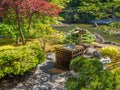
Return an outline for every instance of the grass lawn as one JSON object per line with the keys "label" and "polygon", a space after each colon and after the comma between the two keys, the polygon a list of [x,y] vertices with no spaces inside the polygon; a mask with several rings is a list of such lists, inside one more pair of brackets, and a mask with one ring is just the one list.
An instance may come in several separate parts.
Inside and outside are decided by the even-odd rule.
{"label": "grass lawn", "polygon": [[102,30],[95,30],[95,26],[94,28],[93,25],[87,24],[70,24],[69,26],[59,27],[55,27],[55,29],[60,31],[67,32],[74,29],[76,27],[78,27],[89,30],[91,33],[95,33],[93,32],[97,33],[103,37],[106,41],[110,41],[118,43],[120,43],[120,36],[113,35],[111,36],[107,34]]}

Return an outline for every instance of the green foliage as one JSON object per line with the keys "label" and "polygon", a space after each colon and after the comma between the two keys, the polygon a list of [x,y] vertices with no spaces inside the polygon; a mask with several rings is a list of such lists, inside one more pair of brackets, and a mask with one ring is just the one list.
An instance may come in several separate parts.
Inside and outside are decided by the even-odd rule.
{"label": "green foliage", "polygon": [[103,56],[109,56],[111,58],[117,57],[115,56],[119,54],[119,53],[117,49],[117,48],[111,46],[107,46],[103,48],[99,51],[101,52]]}
{"label": "green foliage", "polygon": [[46,0],[48,1],[59,6],[59,7],[63,8],[67,5],[65,4],[67,3],[71,0]]}
{"label": "green foliage", "polygon": [[[50,3],[45,0],[40,0],[36,1],[32,0],[27,1],[27,0],[16,1],[13,0],[13,1],[10,0],[9,2],[4,0],[1,0],[0,3],[0,16],[2,19],[2,23],[6,23],[10,25],[15,27],[13,32],[14,34],[14,31],[17,32],[17,38],[16,36],[17,42],[18,45],[20,40],[24,44],[28,41],[29,35],[31,24],[35,23],[36,22],[37,24],[37,19],[42,22],[44,23],[51,24],[49,23],[53,24],[50,22],[52,17],[53,19],[52,21],[59,19],[57,18],[58,14],[62,11],[61,10],[57,5]],[[10,32],[6,30],[6,33]],[[18,39],[21,37],[21,40]],[[25,40],[26,38],[27,36],[27,40]],[[33,3],[34,1],[34,5]],[[5,4],[2,4],[3,3]]]}
{"label": "green foliage", "polygon": [[32,45],[24,46],[17,47],[11,48],[11,47],[6,49],[3,47],[4,48],[0,50],[0,54],[1,52],[0,57],[0,78],[5,76],[7,74],[21,74],[21,75],[25,73],[25,72],[30,70],[35,67],[37,67],[35,66],[39,63],[42,63],[45,59],[45,55],[40,47],[40,45],[36,44],[30,44]]}
{"label": "green foliage", "polygon": [[120,73],[119,69],[118,69],[114,71],[115,79],[114,77],[115,83],[115,88],[116,86],[115,90],[120,90]]}
{"label": "green foliage", "polygon": [[69,33],[67,33],[65,34],[65,38],[63,42],[63,43],[68,44],[68,43],[73,44],[78,44],[78,35],[73,34]]}
{"label": "green foliage", "polygon": [[107,56],[111,58],[112,61],[119,61],[120,59],[120,51],[116,48],[111,46],[107,46],[105,47],[100,50],[101,54],[105,57],[107,57]]}
{"label": "green foliage", "polygon": [[31,35],[33,38],[47,38],[45,39],[50,38],[50,34],[51,35],[55,32],[52,27],[51,27],[47,24],[37,23],[32,26]]}
{"label": "green foliage", "polygon": [[3,24],[5,23],[1,24],[0,25],[0,36],[7,37],[15,37],[15,32],[13,27],[7,24]]}
{"label": "green foliage", "polygon": [[55,44],[62,43],[62,42],[64,38],[64,36],[62,32],[57,31],[47,24],[37,23],[39,24],[35,24],[32,28],[34,29],[32,30],[31,31],[31,37],[36,38],[40,38],[41,41],[43,41],[43,40],[47,43],[51,44]]}
{"label": "green foliage", "polygon": [[[79,35],[77,34],[73,34],[71,33],[75,31],[73,30],[71,31],[65,35],[64,43],[78,44]],[[91,33],[87,30],[86,29],[86,34],[82,35],[82,43],[89,43],[90,44],[94,42],[94,38],[92,34],[93,33]]]}
{"label": "green foliage", "polygon": [[119,84],[115,82],[117,82],[115,78],[114,74],[113,74],[110,72],[109,71],[105,71],[103,70],[103,66],[98,59],[94,59],[93,57],[93,59],[89,58],[78,57],[76,58],[75,59],[71,61],[70,68],[77,73],[77,77],[72,78],[74,77],[72,77],[68,79],[66,85],[68,90],[115,90],[115,89],[118,85]]}
{"label": "green foliage", "polygon": [[115,30],[120,28],[120,22],[113,22],[110,24],[111,28],[112,26],[114,30],[115,28]]}
{"label": "green foliage", "polygon": [[94,42],[94,40],[95,42],[94,37],[91,32],[87,31],[87,33],[83,35],[82,34],[82,39],[83,41],[81,42],[85,43],[89,43],[90,44]]}
{"label": "green foliage", "polygon": [[64,38],[64,36],[62,32],[58,32],[58,31],[53,29],[52,27],[47,24],[46,24],[39,23],[35,24],[32,26],[31,35],[32,38],[38,38],[39,41],[43,50],[45,51],[47,43],[48,44],[58,44],[62,43],[62,42]]}
{"label": "green foliage", "polygon": [[[71,61],[70,68],[76,72],[78,72],[82,71],[83,67],[85,71],[86,68],[86,70],[89,69],[94,70],[90,73],[94,72],[98,72],[96,71],[102,70],[103,65],[101,64],[103,63],[99,62],[99,60],[95,58],[91,59],[82,57],[77,57],[79,58],[76,58]],[[78,69],[78,67],[79,67],[79,68]]]}
{"label": "green foliage", "polygon": [[7,45],[5,46],[0,46],[0,51],[3,50],[13,49],[14,47],[15,46]]}
{"label": "green foliage", "polygon": [[105,30],[103,31],[110,35],[116,35],[119,31],[120,33],[119,27],[120,29],[120,22],[111,22],[109,25],[105,26],[101,26],[97,29],[100,29]]}
{"label": "green foliage", "polygon": [[[95,27],[92,26],[94,25],[88,24],[70,24],[69,26],[59,27],[55,27],[55,29],[66,33],[67,32],[71,31],[72,30],[76,27],[80,27],[88,30],[92,33],[97,33],[103,37],[106,41],[110,41],[118,43],[120,43],[120,36],[118,35],[111,35],[111,37],[108,33],[107,35],[106,32],[104,32],[103,28],[101,28],[98,30],[97,31]],[[99,25],[99,27],[106,26],[108,25]],[[119,28],[118,31],[120,30]],[[66,35],[66,34],[65,33],[65,35]],[[116,38],[117,38],[117,39],[116,40]]]}
{"label": "green foliage", "polygon": [[103,19],[108,18],[110,17],[114,19],[119,17],[120,15],[120,1],[110,0],[112,1],[108,0],[72,0],[67,4],[66,9],[65,7],[63,14],[61,15],[65,18],[66,22],[68,22],[72,23],[77,22],[77,23],[81,22],[85,23],[91,21],[89,20],[99,19]]}
{"label": "green foliage", "polygon": [[56,44],[62,44],[65,37],[64,38],[64,33],[62,32],[56,31],[58,32],[55,32],[52,36],[52,40],[51,38],[50,44],[53,44],[51,45]]}

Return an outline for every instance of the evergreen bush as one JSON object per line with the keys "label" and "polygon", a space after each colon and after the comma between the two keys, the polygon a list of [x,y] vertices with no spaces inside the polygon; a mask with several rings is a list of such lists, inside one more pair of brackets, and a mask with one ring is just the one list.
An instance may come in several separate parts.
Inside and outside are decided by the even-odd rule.
{"label": "evergreen bush", "polygon": [[[79,35],[77,34],[72,34],[70,31],[69,33],[65,35],[65,38],[63,42],[66,44],[70,43],[73,44],[78,44]],[[91,33],[87,30],[86,29],[86,34],[82,35],[82,43],[85,43],[90,44],[94,42],[95,40],[94,41],[94,36],[91,34],[93,33]],[[72,32],[74,32],[73,30]]]}
{"label": "evergreen bush", "polygon": [[101,62],[97,59],[91,58],[93,59],[89,58],[78,57],[73,60],[72,61],[70,65],[70,68],[77,73],[77,77],[71,77],[67,80],[66,84],[67,88],[67,90],[116,90],[117,86],[118,86],[117,79],[116,79],[114,74],[109,71],[105,70],[103,70],[103,66]]}
{"label": "evergreen bush", "polygon": [[120,59],[120,53],[118,49],[112,46],[107,46],[103,48],[100,50],[100,51],[104,57],[110,57],[112,61],[112,62],[119,61]]}
{"label": "evergreen bush", "polygon": [[34,68],[38,63],[42,63],[45,59],[45,55],[43,51],[42,50],[39,45],[35,44],[35,45],[33,44],[31,45],[22,46],[6,49],[1,49],[0,52],[1,53],[0,56],[0,78],[1,78],[8,74],[12,74],[19,75],[17,74],[23,75],[25,72],[30,70]]}

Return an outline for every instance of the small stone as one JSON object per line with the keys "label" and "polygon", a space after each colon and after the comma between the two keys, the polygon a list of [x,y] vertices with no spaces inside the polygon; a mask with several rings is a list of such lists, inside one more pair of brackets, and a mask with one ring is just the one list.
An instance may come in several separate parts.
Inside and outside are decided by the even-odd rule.
{"label": "small stone", "polygon": [[38,73],[38,75],[36,75],[36,79],[39,79],[41,77]]}
{"label": "small stone", "polygon": [[[39,90],[50,90],[49,87],[48,87],[44,85],[40,86],[39,85]],[[38,87],[37,86],[37,88],[38,88]]]}
{"label": "small stone", "polygon": [[39,80],[34,80],[33,83],[33,85],[38,84],[39,84]]}
{"label": "small stone", "polygon": [[48,77],[42,77],[40,80],[44,82],[47,82],[48,81]]}
{"label": "small stone", "polygon": [[3,87],[8,87],[10,84],[7,82],[3,84]]}
{"label": "small stone", "polygon": [[54,83],[53,86],[53,88],[57,88],[55,87],[60,86],[59,83]]}
{"label": "small stone", "polygon": [[20,83],[16,86],[21,87],[24,85],[21,83]]}
{"label": "small stone", "polygon": [[65,90],[63,87],[59,86],[58,87],[57,85],[56,90]]}
{"label": "small stone", "polygon": [[35,89],[39,86],[35,85],[33,86],[33,90],[37,90]]}
{"label": "small stone", "polygon": [[33,87],[34,86],[30,86],[26,89],[29,90],[34,90]]}
{"label": "small stone", "polygon": [[3,80],[2,83],[7,83],[8,81],[7,80]]}
{"label": "small stone", "polygon": [[[19,90],[20,89],[14,88],[10,90]],[[20,90],[21,90],[21,89]]]}
{"label": "small stone", "polygon": [[55,80],[55,82],[60,83],[60,82],[64,82],[66,80],[64,78],[60,78],[57,80]]}

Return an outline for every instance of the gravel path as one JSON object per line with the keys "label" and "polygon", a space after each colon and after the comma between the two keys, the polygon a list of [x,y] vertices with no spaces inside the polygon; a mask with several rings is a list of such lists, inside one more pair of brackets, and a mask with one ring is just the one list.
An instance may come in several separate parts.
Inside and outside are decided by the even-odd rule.
{"label": "gravel path", "polygon": [[[67,71],[63,73],[59,74],[54,74],[49,72],[50,67],[51,68],[52,68],[56,67],[54,65],[54,60],[55,62],[54,58],[51,60],[46,60],[42,65],[38,65],[36,69],[31,72],[26,73],[22,76],[13,76],[15,77],[11,76],[7,77],[7,76],[3,79],[0,81],[0,90],[68,90],[65,87],[65,83],[68,78],[68,77],[73,76],[75,76],[74,72],[70,71]],[[54,54],[53,55],[54,57]]]}

